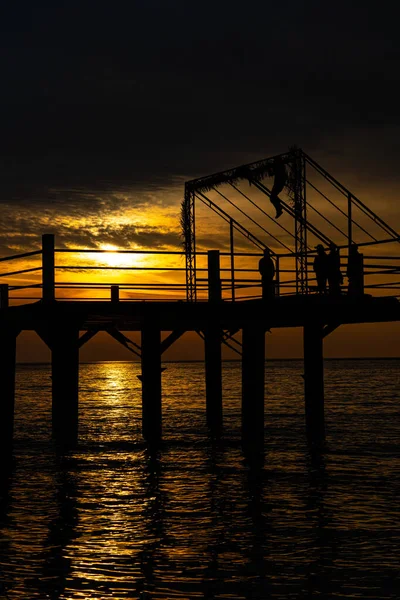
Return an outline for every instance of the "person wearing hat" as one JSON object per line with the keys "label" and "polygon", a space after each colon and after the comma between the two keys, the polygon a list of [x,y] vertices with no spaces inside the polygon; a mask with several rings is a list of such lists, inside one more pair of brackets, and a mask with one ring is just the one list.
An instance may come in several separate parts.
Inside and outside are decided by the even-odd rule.
{"label": "person wearing hat", "polygon": [[317,254],[314,259],[313,268],[316,276],[317,282],[318,294],[326,294],[327,281],[328,275],[328,258],[322,245],[319,244],[316,246]]}
{"label": "person wearing hat", "polygon": [[275,294],[275,288],[273,279],[275,275],[275,266],[270,254],[271,254],[269,249],[265,247],[263,256],[259,262],[259,271],[261,275],[262,291],[262,299],[265,301],[274,298]]}
{"label": "person wearing hat", "polygon": [[352,243],[349,249],[347,272],[348,282],[348,295],[353,296],[362,296],[364,292],[364,281],[363,254],[359,253],[358,246],[354,243]]}

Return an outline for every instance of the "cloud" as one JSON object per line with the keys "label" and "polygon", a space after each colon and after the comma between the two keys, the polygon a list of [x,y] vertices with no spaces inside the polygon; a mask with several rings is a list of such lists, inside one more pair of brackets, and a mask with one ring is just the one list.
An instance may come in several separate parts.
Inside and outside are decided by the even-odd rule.
{"label": "cloud", "polygon": [[41,243],[40,237],[44,233],[56,233],[56,247],[100,248],[105,244],[111,244],[121,248],[129,248],[138,247],[164,249],[174,247],[181,243],[179,224],[179,204],[175,210],[171,204],[171,200],[152,202],[153,192],[143,192],[140,196],[118,193],[102,195],[98,193],[89,194],[70,190],[54,194],[54,201],[40,204],[17,201],[2,205],[3,218],[0,224],[0,253],[7,254],[38,249]]}
{"label": "cloud", "polygon": [[[398,186],[399,138],[399,61],[396,10],[376,11],[376,3],[364,2],[363,9],[339,2],[329,7],[311,1],[305,6],[293,0],[283,4],[255,3],[240,10],[213,3],[211,17],[206,4],[176,2],[166,3],[155,1],[131,4],[126,13],[98,6],[95,11],[73,5],[37,7],[18,14],[9,6],[2,22],[4,51],[0,59],[3,92],[0,101],[0,200],[9,232],[20,232],[13,240],[22,247],[48,227],[56,228],[61,244],[97,244],[102,239],[121,245],[131,239],[150,244],[171,244],[179,226],[169,223],[166,231],[151,220],[151,230],[136,227],[140,214],[159,214],[163,220],[168,206],[178,220],[183,181],[275,154],[297,143],[340,179],[343,173],[349,185],[368,182],[371,187],[381,178]],[[124,220],[127,213],[133,218],[130,230]]]}

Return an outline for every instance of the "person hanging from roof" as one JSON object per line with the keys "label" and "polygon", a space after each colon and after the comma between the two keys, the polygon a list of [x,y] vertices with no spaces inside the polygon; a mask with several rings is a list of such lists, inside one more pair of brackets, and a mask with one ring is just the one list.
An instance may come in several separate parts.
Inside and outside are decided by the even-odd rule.
{"label": "person hanging from roof", "polygon": [[274,182],[270,197],[270,201],[276,210],[276,217],[274,218],[279,218],[283,212],[282,206],[280,201],[279,196],[286,184],[287,178],[286,168],[282,158],[279,156],[274,159],[273,168]]}

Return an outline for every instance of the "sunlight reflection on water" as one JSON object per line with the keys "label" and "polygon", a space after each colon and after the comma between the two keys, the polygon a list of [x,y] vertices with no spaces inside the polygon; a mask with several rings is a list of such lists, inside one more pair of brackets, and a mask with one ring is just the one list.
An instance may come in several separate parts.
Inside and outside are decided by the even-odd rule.
{"label": "sunlight reflection on water", "polygon": [[399,598],[398,561],[400,544],[398,500],[400,489],[398,361],[326,361],[327,446],[324,453],[310,453],[304,438],[301,362],[273,362],[266,365],[266,426],[265,465],[251,468],[244,462],[240,447],[240,364],[227,362],[224,367],[224,441],[218,445],[211,444],[205,424],[204,374],[202,364],[169,363],[163,377],[163,445],[157,455],[150,455],[142,442],[139,367],[132,363],[81,364],[80,437],[78,449],[66,456],[57,455],[50,441],[51,406],[49,368],[45,366],[19,366],[17,380],[16,465],[8,484],[4,479],[0,508],[0,575],[9,599],[32,599],[215,598],[239,599],[244,598]]}

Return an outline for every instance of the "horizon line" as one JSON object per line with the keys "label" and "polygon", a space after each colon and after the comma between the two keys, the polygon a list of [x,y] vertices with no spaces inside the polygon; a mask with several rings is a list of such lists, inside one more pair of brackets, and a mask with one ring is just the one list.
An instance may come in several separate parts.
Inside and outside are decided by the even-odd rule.
{"label": "horizon line", "polygon": [[[400,356],[388,356],[384,357],[380,356],[371,356],[369,357],[330,357],[324,358],[324,361],[330,361],[369,360],[400,360]],[[114,360],[106,360],[80,361],[79,364],[92,364],[111,363],[136,364],[140,365],[140,361],[136,360]],[[288,358],[266,358],[264,362],[280,362],[284,361],[286,362],[303,361],[303,357],[292,357]],[[181,360],[163,360],[162,363],[204,363],[204,359],[183,359]],[[51,361],[17,361],[16,365],[51,365]],[[222,362],[235,362],[240,363],[242,359],[222,359]]]}

